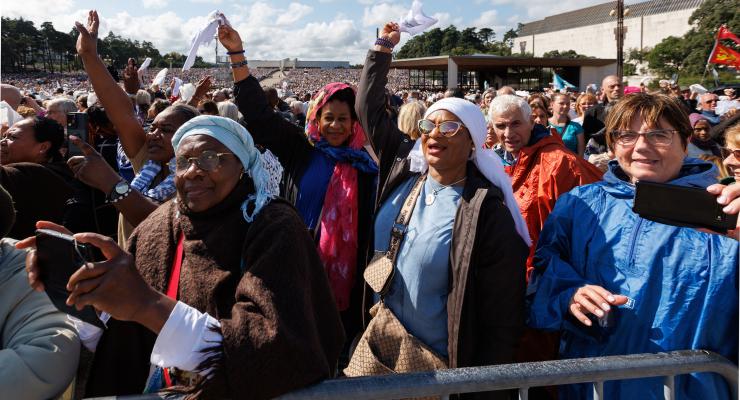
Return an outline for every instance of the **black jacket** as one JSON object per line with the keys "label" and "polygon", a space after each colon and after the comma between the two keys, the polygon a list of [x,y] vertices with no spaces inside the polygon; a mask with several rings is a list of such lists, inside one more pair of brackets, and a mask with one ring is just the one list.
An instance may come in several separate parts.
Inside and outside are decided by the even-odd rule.
{"label": "black jacket", "polygon": [[[312,146],[301,128],[279,116],[270,105],[257,79],[250,75],[247,79],[235,83],[234,90],[235,101],[244,118],[245,123],[256,145],[268,149],[278,158],[284,169],[283,179],[281,183],[281,195],[295,206],[299,192],[299,184],[314,151],[319,151]],[[375,176],[358,171],[358,245],[356,279],[354,288],[351,293],[350,306],[342,315],[348,340],[352,339],[362,328],[362,275],[365,265],[365,256],[368,251],[369,238],[372,231],[372,217],[375,201]]]}

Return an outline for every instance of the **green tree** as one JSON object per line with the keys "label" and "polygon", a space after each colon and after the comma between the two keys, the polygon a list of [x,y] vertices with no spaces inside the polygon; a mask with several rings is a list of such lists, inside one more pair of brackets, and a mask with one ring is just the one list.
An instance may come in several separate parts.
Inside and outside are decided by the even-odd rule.
{"label": "green tree", "polygon": [[495,38],[495,32],[490,28],[482,28],[478,30],[478,36],[483,43],[488,43],[494,40]]}
{"label": "green tree", "polygon": [[685,65],[688,53],[692,50],[686,46],[686,41],[680,37],[670,36],[658,44],[648,53],[646,58],[651,68],[663,76],[670,76],[683,70]]}
{"label": "green tree", "polygon": [[578,59],[589,58],[589,57],[578,53],[573,50],[569,50],[561,52],[557,50],[552,50],[554,51],[545,52],[542,57],[545,58],[567,58]]}

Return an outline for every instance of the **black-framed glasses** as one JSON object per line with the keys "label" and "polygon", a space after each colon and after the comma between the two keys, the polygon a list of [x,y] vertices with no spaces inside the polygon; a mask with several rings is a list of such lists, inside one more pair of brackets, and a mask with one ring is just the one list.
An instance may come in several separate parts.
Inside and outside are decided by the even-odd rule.
{"label": "black-framed glasses", "polygon": [[183,172],[187,170],[194,161],[198,168],[204,171],[210,172],[215,170],[219,167],[222,156],[229,155],[235,155],[232,153],[219,153],[209,150],[205,150],[197,157],[188,157],[180,156],[176,157],[176,171]]}
{"label": "black-framed glasses", "polygon": [[615,141],[618,144],[625,147],[629,147],[634,146],[640,136],[644,136],[646,138],[647,142],[654,146],[662,147],[666,147],[671,145],[675,131],[677,130],[663,129],[644,132],[636,132],[628,130],[616,131],[612,131],[612,137]]}
{"label": "black-framed glasses", "polygon": [[426,119],[420,119],[418,122],[418,126],[419,132],[423,135],[430,135],[433,130],[437,128],[442,136],[447,137],[451,137],[459,132],[460,128],[465,127],[465,125],[458,121],[444,121],[438,124],[430,120]]}

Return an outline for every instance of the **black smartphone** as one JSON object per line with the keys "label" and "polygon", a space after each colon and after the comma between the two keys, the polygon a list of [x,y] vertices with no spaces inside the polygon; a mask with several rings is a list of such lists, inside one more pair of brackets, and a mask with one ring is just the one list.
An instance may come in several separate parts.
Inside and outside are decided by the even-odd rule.
{"label": "black smartphone", "polygon": [[729,230],[735,229],[737,222],[737,215],[727,215],[722,210],[723,206],[717,203],[717,197],[708,192],[703,188],[690,187],[666,184],[639,181],[636,185],[636,193],[634,202],[633,211],[644,218],[669,225],[709,229],[721,233],[725,233]]}
{"label": "black smartphone", "polygon": [[[88,114],[84,112],[73,112],[67,114],[67,136],[73,135],[78,137],[85,142],[89,142],[88,125]],[[68,141],[68,157],[83,155],[82,151],[75,145]]]}
{"label": "black smartphone", "polygon": [[66,301],[69,295],[66,286],[72,274],[78,270],[85,262],[93,260],[91,249],[88,245],[77,243],[74,237],[56,231],[45,229],[37,229],[36,234],[37,261],[40,272],[40,279],[43,283],[47,294],[54,305],[60,311],[102,328],[104,327],[93,307],[87,306],[78,311],[74,306],[67,306]]}

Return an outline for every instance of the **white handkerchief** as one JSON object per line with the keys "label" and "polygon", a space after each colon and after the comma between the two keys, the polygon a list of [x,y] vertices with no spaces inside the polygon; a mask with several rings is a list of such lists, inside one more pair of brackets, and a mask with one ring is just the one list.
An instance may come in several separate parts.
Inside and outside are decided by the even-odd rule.
{"label": "white handkerchief", "polygon": [[399,24],[400,28],[400,32],[406,32],[412,35],[415,35],[422,32],[439,21],[434,18],[425,15],[422,10],[422,4],[419,0],[414,0],[411,8],[406,16],[401,18]]}
{"label": "white handkerchief", "polygon": [[139,66],[138,72],[141,73],[146,70],[149,66],[152,60],[150,57],[147,57],[140,67]]}
{"label": "white handkerchief", "polygon": [[177,98],[180,92],[180,88],[182,84],[183,83],[181,79],[177,77],[174,78],[175,82],[172,92],[172,96]]}
{"label": "white handkerchief", "polygon": [[168,70],[167,68],[164,68],[156,75],[152,82],[152,85],[157,85],[162,86],[166,77]]}
{"label": "white handkerchief", "polygon": [[207,20],[207,25],[203,27],[200,31],[195,34],[191,41],[191,45],[185,62],[183,66],[182,70],[185,71],[191,68],[195,61],[198,48],[202,45],[208,45],[213,39],[217,32],[218,27],[222,24],[231,25],[223,13],[217,10],[215,10],[208,15]]}

